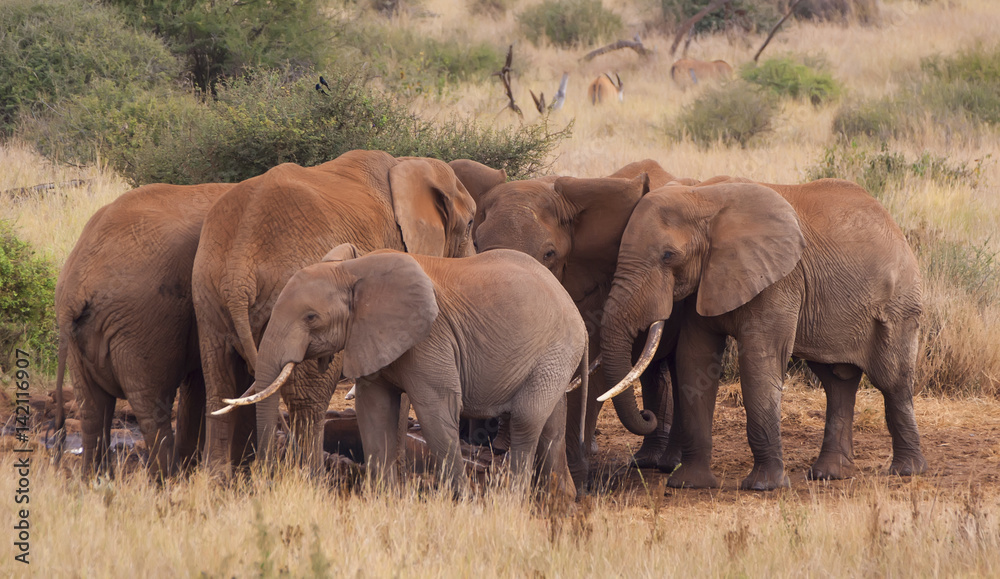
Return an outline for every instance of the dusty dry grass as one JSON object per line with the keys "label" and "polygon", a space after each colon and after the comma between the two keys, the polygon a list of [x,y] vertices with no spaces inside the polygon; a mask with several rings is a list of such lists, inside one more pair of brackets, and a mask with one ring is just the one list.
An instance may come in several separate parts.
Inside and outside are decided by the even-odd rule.
{"label": "dusty dry grass", "polygon": [[[955,382],[978,372],[977,389],[956,389],[962,400],[922,394],[915,403],[932,473],[906,482],[883,476],[889,450],[880,395],[867,388],[859,393],[855,429],[861,472],[855,480],[830,485],[804,482],[802,472],[815,457],[823,433],[823,392],[791,384],[783,408],[786,456],[794,486],[789,492],[739,493],[731,487],[748,470],[748,452],[734,388],[723,388],[716,431],[716,469],[727,483],[723,491],[661,493],[659,477],[607,491],[557,517],[560,507],[533,503],[499,489],[468,503],[410,489],[398,496],[346,494],[288,473],[272,483],[255,480],[220,488],[201,473],[157,487],[140,474],[94,484],[38,464],[31,474],[32,575],[45,576],[329,576],[662,576],[669,573],[706,576],[993,576],[1000,574],[1000,514],[996,473],[1000,463],[996,394],[1000,389],[1000,303],[979,303],[945,279],[929,279],[925,291],[927,318],[925,374],[955,372]],[[706,178],[718,174],[741,175],[768,182],[800,182],[833,142],[830,125],[837,106],[787,102],[764,145],[746,149],[698,146],[668,139],[664,126],[698,95],[680,92],[669,82],[669,39],[653,34],[643,38],[659,55],[646,62],[627,51],[606,55],[590,63],[578,62],[585,49],[534,48],[524,41],[515,46],[515,92],[529,122],[535,119],[527,89],[553,94],[563,71],[571,71],[569,101],[551,119],[559,125],[574,121],[574,137],[561,145],[552,167],[557,173],[599,176],[637,159],[653,158],[678,175]],[[850,95],[873,97],[900,90],[925,56],[996,43],[1000,12],[991,0],[932,2],[886,1],[886,24],[876,29],[793,23],[766,52],[821,56]],[[913,178],[890,186],[883,200],[904,229],[931,228],[956,241],[1000,251],[1000,135],[988,133],[956,143],[930,128],[914,142],[893,142],[891,147],[912,157],[926,150],[960,164],[988,156],[978,187]],[[0,218],[13,220],[24,237],[61,265],[91,213],[129,188],[121,179],[95,166],[72,168],[51,164],[16,143],[0,146],[0,190],[86,178],[87,185],[25,196],[0,195]],[[514,11],[534,0],[522,0],[503,19],[469,18],[460,0],[422,0],[418,12],[399,21],[435,36],[459,35],[472,39],[515,37]],[[515,124],[496,81],[486,80],[416,104],[428,116],[469,115],[487,123]],[[737,66],[749,60],[761,39],[731,41],[722,35],[693,42],[690,57],[722,58]],[[606,70],[617,71],[626,83],[625,103],[595,108],[584,101],[587,82]],[[614,429],[615,419],[603,416],[601,441],[612,471],[638,439]],[[9,522],[15,517],[13,453],[3,452],[0,467],[0,517]],[[655,3],[643,1],[622,12],[629,32],[642,32]],[[11,540],[0,545],[0,575],[19,576]]]}

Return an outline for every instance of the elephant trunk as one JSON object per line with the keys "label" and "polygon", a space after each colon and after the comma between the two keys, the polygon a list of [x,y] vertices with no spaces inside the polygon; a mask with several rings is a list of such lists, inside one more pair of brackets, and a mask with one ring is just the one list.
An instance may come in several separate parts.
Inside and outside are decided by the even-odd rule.
{"label": "elephant trunk", "polygon": [[[615,291],[620,288],[614,287],[608,299],[604,315],[601,335],[602,345],[602,364],[604,368],[606,384],[617,385],[623,381],[633,368],[631,358],[634,341],[638,333],[637,327],[625,313],[628,308],[623,308],[614,295]],[[653,433],[658,425],[654,414],[647,409],[640,412],[634,392],[629,389],[612,398],[614,406],[620,420],[627,430],[635,434],[645,436]]]}

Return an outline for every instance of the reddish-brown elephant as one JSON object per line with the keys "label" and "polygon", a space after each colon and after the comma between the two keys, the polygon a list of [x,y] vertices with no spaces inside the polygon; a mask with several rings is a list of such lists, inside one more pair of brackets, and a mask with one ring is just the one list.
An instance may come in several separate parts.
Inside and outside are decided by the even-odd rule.
{"label": "reddish-brown elephant", "polygon": [[[152,472],[163,477],[196,455],[204,410],[204,394],[191,293],[191,273],[203,220],[216,200],[233,186],[229,184],[182,186],[155,184],[129,191],[96,212],[88,222],[60,274],[56,289],[56,316],[61,338],[56,388],[60,399],[68,363],[82,413],[84,473],[106,465],[116,398],[127,398],[137,419],[150,454],[149,465]],[[175,437],[170,423],[177,387],[181,388]],[[61,430],[63,419],[61,414],[57,426]]]}

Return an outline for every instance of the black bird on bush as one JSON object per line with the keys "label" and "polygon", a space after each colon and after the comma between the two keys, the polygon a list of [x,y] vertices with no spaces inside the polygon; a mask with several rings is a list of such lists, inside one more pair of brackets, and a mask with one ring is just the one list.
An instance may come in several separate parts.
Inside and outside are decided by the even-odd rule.
{"label": "black bird on bush", "polygon": [[328,88],[326,89],[330,89],[329,85],[323,76],[322,75],[319,77],[319,81],[322,86]]}
{"label": "black bird on bush", "polygon": [[[323,89],[320,83],[317,83],[314,88],[318,92],[322,94],[326,95],[330,94]],[[324,85],[327,83],[323,83]],[[322,81],[322,76],[321,79]]]}

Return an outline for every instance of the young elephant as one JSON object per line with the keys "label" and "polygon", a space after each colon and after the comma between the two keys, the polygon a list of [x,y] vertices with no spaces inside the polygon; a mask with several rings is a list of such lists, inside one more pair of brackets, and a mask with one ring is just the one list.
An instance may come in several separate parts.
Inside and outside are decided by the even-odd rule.
{"label": "young elephant", "polygon": [[[684,307],[676,354],[679,409],[673,426],[680,429],[682,452],[680,466],[669,479],[670,486],[715,487],[719,483],[710,470],[712,420],[726,336],[733,336],[738,342],[741,384],[747,416],[747,433],[755,465],[740,487],[764,491],[789,484],[783,465],[780,431],[780,401],[785,368],[791,354],[804,359],[821,380],[827,395],[826,430],[820,455],[810,471],[811,478],[843,478],[853,463],[852,426],[855,395],[863,371],[882,393],[893,449],[892,474],[919,474],[926,469],[913,410],[912,389],[917,354],[921,298],[919,266],[905,238],[886,210],[861,187],[846,181],[826,179],[802,185],[765,185],[720,178],[695,187],[669,186],[649,193],[637,204],[622,237],[617,267],[602,324],[603,362],[607,383],[621,383],[604,396],[616,396],[628,388],[634,340],[639,332],[671,316],[673,309]],[[684,306],[674,303],[691,296]]]}
{"label": "young elephant", "polygon": [[354,248],[346,243],[332,250],[322,262],[302,269],[293,276],[279,295],[260,345],[254,396],[225,402],[235,405],[254,403],[276,393],[295,365],[306,359],[328,359],[343,350],[343,376],[357,379],[356,406],[366,459],[374,475],[393,478],[401,393],[407,393],[429,446],[442,466],[441,476],[459,491],[468,485],[462,464],[459,441],[459,417],[483,418],[509,413],[511,467],[516,474],[526,473],[538,449],[541,477],[557,474],[563,490],[570,493],[565,444],[566,389],[578,367],[583,374],[582,389],[586,390],[587,334],[583,322],[567,292],[540,264],[520,252],[502,250],[460,259],[435,258],[384,250],[351,260]]}

